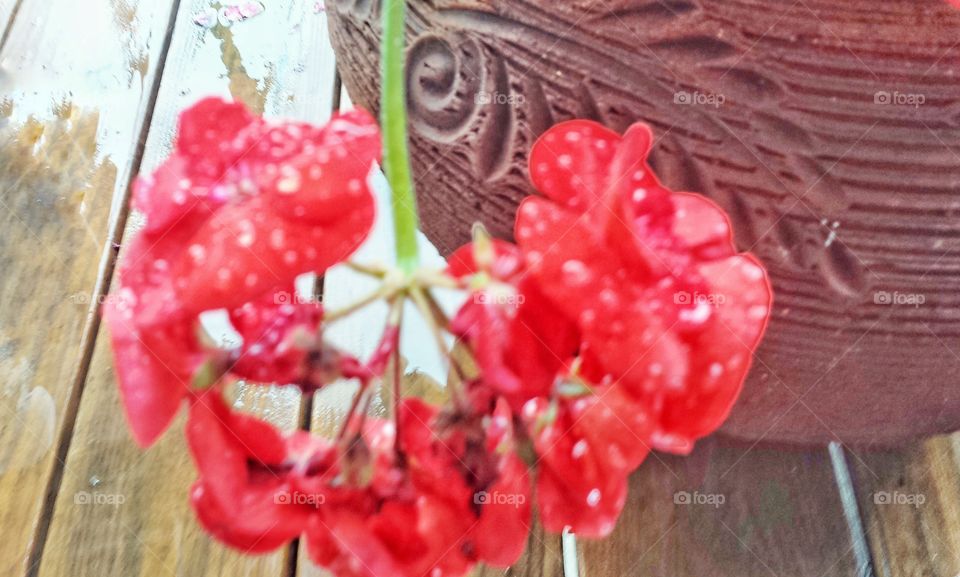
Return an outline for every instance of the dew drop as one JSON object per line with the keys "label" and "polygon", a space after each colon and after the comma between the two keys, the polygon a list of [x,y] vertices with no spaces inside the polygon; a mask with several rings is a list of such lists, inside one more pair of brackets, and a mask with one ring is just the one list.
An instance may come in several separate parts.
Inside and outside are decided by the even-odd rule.
{"label": "dew drop", "polygon": [[567,260],[562,266],[562,271],[565,281],[572,285],[579,286],[587,284],[591,278],[591,274],[589,270],[583,262],[578,260]]}
{"label": "dew drop", "polygon": [[755,281],[762,279],[764,275],[763,270],[758,266],[752,263],[747,263],[742,267],[742,271],[748,279]]}
{"label": "dew drop", "polygon": [[595,488],[596,489],[591,490],[587,497],[587,504],[591,507],[596,507],[599,503],[601,499],[602,495],[600,490]]}
{"label": "dew drop", "polygon": [[586,441],[581,439],[574,445],[572,449],[571,454],[573,458],[578,459],[587,453],[588,447]]}
{"label": "dew drop", "polygon": [[188,253],[195,263],[201,263],[205,259],[206,255],[205,249],[202,245],[196,244],[192,244],[188,249]]}
{"label": "dew drop", "polygon": [[680,311],[679,316],[683,321],[694,324],[701,324],[707,321],[711,315],[711,308],[709,303],[700,301],[693,309],[685,308]]}
{"label": "dew drop", "polygon": [[749,308],[748,315],[753,319],[761,319],[766,318],[767,314],[767,307],[762,305],[756,305]]}
{"label": "dew drop", "polygon": [[285,241],[285,232],[281,229],[276,229],[271,232],[270,241],[271,247],[275,249],[280,249],[284,247]]}
{"label": "dew drop", "polygon": [[709,370],[709,374],[711,378],[715,379],[720,377],[723,373],[724,369],[721,363],[715,362],[710,365]]}

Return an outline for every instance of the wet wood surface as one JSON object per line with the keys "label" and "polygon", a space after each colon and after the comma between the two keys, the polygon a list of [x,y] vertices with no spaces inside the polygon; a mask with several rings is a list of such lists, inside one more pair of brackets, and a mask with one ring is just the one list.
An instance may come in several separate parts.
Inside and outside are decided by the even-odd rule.
{"label": "wet wood surface", "polygon": [[24,575],[35,570],[58,477],[63,472],[62,451],[70,437],[96,325],[95,296],[103,279],[103,262],[110,253],[110,233],[139,155],[140,141],[150,109],[174,2],[170,0],[149,0],[120,3],[105,0],[23,0],[0,55],[0,231],[0,265],[5,279],[0,285],[0,375],[0,527],[0,575]]}
{"label": "wet wood surface", "polygon": [[[207,539],[195,522],[186,497],[195,476],[183,436],[182,418],[158,444],[143,454],[130,442],[125,423],[117,411],[119,401],[105,328],[99,334],[77,421],[42,560],[40,575],[94,575],[106,568],[123,575],[251,575],[284,576],[292,559],[288,550],[265,556],[244,556]],[[322,20],[298,0],[275,1],[263,15],[227,28],[220,25],[208,30],[193,23],[193,17],[210,3],[200,0],[183,3],[178,14],[143,159],[143,170],[153,170],[170,151],[179,111],[204,95],[215,94],[240,100],[259,113],[322,122],[330,115],[334,67]],[[288,429],[297,428],[300,420],[300,396],[294,389],[253,388],[240,392],[242,405]],[[124,501],[115,507],[77,503],[76,495]],[[141,216],[132,214],[124,238],[136,233]]]}
{"label": "wet wood surface", "polygon": [[[182,435],[182,417],[156,446],[143,453],[132,442],[121,413],[107,336],[95,312],[109,289],[115,259],[143,219],[128,212],[129,182],[135,172],[154,169],[170,150],[179,111],[204,95],[217,94],[241,100],[260,113],[322,122],[334,108],[335,65],[323,12],[306,0],[272,0],[263,14],[230,27],[195,25],[193,16],[211,5],[208,0],[0,0],[0,270],[0,548],[0,576],[318,576],[298,543],[268,556],[246,557],[209,540],[197,526],[186,500],[194,474]],[[622,577],[638,575],[658,577],[826,577],[831,576],[954,577],[960,573],[960,464],[957,437],[941,437],[898,451],[874,452],[838,447],[799,451],[705,442],[687,459],[655,455],[632,477],[630,498],[615,534],[606,542],[576,542],[532,528],[527,554],[507,572],[479,568],[477,575]],[[317,396],[309,407],[290,389],[249,388],[236,390],[236,404],[287,428],[309,425],[316,434],[332,434],[343,415],[352,388],[339,384]],[[423,342],[423,328],[414,326],[404,337],[408,389],[437,392],[445,367]],[[361,316],[330,329],[330,338],[360,354],[370,350],[377,340],[384,313],[374,307]],[[331,308],[369,289],[363,278],[339,268],[324,278],[324,300]],[[390,254],[390,226],[386,221],[363,249],[366,256],[386,261]],[[423,240],[424,251],[439,265],[437,253]]]}

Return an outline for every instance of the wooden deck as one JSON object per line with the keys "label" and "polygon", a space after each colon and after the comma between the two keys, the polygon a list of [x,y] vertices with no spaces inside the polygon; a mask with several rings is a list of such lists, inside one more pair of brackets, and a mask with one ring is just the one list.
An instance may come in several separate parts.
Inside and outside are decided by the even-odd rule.
{"label": "wooden deck", "polygon": [[[114,264],[140,218],[128,215],[129,182],[134,173],[154,168],[169,151],[178,111],[205,94],[231,95],[263,114],[324,121],[337,103],[334,57],[326,36],[326,15],[309,0],[266,0],[266,13],[228,28],[204,29],[192,21],[209,0],[0,0],[0,357],[0,576],[308,576],[321,574],[295,546],[265,557],[244,557],[209,540],[196,526],[185,496],[194,473],[178,426],[146,453],[133,446],[121,415],[106,336],[97,316],[98,303],[109,290]],[[960,572],[960,472],[957,437],[934,439],[899,452],[867,453],[837,445],[802,452],[704,442],[690,459],[652,456],[633,479],[629,503],[614,537],[604,542],[586,543],[532,531],[528,553],[510,573],[518,575],[609,577],[820,577],[837,576],[956,577]],[[321,433],[337,418],[345,391],[324,391],[307,415],[297,392],[260,388],[242,391],[239,402],[289,429],[308,423]],[[327,276],[324,297],[329,304],[354,294],[360,280],[341,270]],[[333,334],[341,343],[360,349],[371,345],[370,316]],[[388,226],[384,224],[364,251],[387,251]],[[432,360],[414,347],[409,360],[429,373]]]}

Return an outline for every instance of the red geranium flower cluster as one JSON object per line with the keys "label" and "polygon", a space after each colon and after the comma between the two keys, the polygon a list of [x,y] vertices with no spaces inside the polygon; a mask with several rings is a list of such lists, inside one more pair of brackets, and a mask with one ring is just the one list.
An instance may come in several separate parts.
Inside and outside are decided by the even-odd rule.
{"label": "red geranium flower cluster", "polygon": [[[317,332],[321,313],[316,305],[279,297],[295,294],[293,281],[304,272],[321,271],[351,255],[368,234],[374,220],[374,203],[365,178],[380,155],[379,131],[373,118],[361,110],[337,117],[322,129],[299,123],[271,124],[252,116],[243,106],[208,98],[183,113],[175,151],[151,177],[138,181],[132,204],[147,216],[146,226],[129,245],[119,275],[119,287],[104,312],[111,329],[118,377],[131,430],[140,445],[150,445],[170,424],[198,374],[230,370],[239,377],[265,382],[290,383],[306,377],[308,353]],[[233,351],[219,351],[203,340],[197,319],[202,311],[226,309],[245,342]]]}
{"label": "red geranium flower cluster", "polygon": [[[452,256],[447,270],[410,273],[354,265],[383,281],[382,295],[394,309],[409,297],[434,326],[459,338],[477,370],[467,370],[446,350],[460,375],[449,405],[438,407],[410,397],[396,402],[393,420],[366,418],[361,401],[399,357],[398,316],[391,315],[378,350],[365,362],[324,343],[320,324],[340,316],[291,297],[295,278],[346,260],[367,235],[373,223],[373,197],[366,184],[368,172],[380,156],[379,131],[363,111],[339,116],[322,128],[296,123],[273,124],[253,117],[241,106],[208,99],[184,113],[175,151],[156,173],[137,187],[133,202],[147,217],[146,227],[129,246],[116,293],[104,312],[113,338],[119,384],[134,437],[147,446],[164,431],[184,402],[190,402],[187,436],[199,473],[191,498],[201,524],[220,541],[249,552],[271,551],[303,534],[314,561],[341,576],[460,576],[478,562],[508,567],[524,550],[534,500],[547,530],[571,528],[582,536],[599,537],[610,533],[626,499],[627,477],[653,449],[684,453],[723,422],[736,398],[766,324],[772,298],[765,271],[751,256],[735,253],[728,219],[716,205],[695,194],[670,192],[645,163],[653,140],[645,125],[633,125],[623,137],[591,121],[566,122],[548,131],[534,147],[530,157],[532,181],[545,197],[529,197],[519,209],[515,244],[488,239],[482,232]],[[224,399],[224,387],[235,380],[297,385],[309,394],[336,377],[357,379],[362,385],[338,437],[327,440],[299,431],[285,435],[263,420],[233,411]],[[224,309],[243,343],[231,348],[216,347],[200,327],[200,313]],[[471,295],[451,321],[437,308],[430,291],[438,286],[462,288]]]}
{"label": "red geranium flower cluster", "polygon": [[558,532],[568,526],[580,535],[599,538],[610,533],[625,501],[628,474],[638,467],[651,448],[686,455],[697,439],[712,432],[724,421],[736,399],[766,325],[772,296],[764,269],[751,255],[736,254],[728,219],[719,207],[700,195],[672,192],[661,184],[645,162],[653,141],[648,127],[637,123],[623,137],[592,121],[571,121],[552,128],[533,147],[530,159],[532,182],[547,198],[529,197],[520,206],[515,233],[519,247],[501,242],[486,247],[466,247],[452,257],[451,274],[470,277],[479,294],[461,310],[452,326],[471,343],[483,371],[477,387],[504,397],[522,417],[538,455],[537,499],[545,528]]}

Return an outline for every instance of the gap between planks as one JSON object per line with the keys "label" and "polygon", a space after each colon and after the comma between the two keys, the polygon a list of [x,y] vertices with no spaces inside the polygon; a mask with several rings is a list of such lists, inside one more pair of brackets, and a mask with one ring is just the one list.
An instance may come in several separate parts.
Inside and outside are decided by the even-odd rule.
{"label": "gap between planks", "polygon": [[3,32],[0,36],[0,54],[2,54],[10,33],[13,27],[13,23],[19,11],[21,5],[24,0],[0,0],[0,17],[4,17],[3,28]]}

